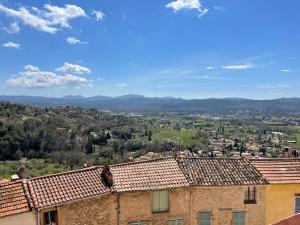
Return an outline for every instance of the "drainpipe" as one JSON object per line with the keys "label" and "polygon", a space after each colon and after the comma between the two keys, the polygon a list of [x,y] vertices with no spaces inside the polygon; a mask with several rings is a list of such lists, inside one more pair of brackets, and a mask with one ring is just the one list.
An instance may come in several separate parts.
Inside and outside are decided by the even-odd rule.
{"label": "drainpipe", "polygon": [[40,225],[40,213],[38,209],[36,211],[36,225]]}
{"label": "drainpipe", "polygon": [[121,193],[117,192],[115,193],[117,198],[116,213],[116,225],[120,225],[120,197]]}

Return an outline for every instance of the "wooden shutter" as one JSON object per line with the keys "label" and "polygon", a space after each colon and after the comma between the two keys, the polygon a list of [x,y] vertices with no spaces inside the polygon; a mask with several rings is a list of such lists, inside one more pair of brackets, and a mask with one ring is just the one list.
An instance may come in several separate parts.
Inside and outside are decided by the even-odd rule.
{"label": "wooden shutter", "polygon": [[300,213],[300,197],[296,197],[295,200],[295,214]]}
{"label": "wooden shutter", "polygon": [[211,225],[211,213],[209,212],[199,212],[199,225]]}

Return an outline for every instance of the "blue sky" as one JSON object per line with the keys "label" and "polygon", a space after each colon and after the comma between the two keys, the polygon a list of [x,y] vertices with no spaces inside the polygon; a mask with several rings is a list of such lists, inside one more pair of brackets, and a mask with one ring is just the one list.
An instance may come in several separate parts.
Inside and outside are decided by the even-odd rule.
{"label": "blue sky", "polygon": [[78,0],[68,1],[0,0],[0,95],[27,95],[50,96],[81,95],[85,96],[102,95],[115,96],[127,94],[141,94],[147,96],[171,96],[187,98],[236,97],[259,99],[270,99],[284,97],[300,97],[300,1],[296,0],[281,1],[277,0],[161,0],[157,1],[141,0]]}

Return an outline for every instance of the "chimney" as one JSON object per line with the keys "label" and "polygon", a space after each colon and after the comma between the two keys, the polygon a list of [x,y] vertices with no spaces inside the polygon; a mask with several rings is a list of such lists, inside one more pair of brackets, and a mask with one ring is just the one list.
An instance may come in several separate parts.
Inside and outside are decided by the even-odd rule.
{"label": "chimney", "polygon": [[19,176],[16,174],[15,174],[11,176],[11,181],[14,181],[19,180]]}
{"label": "chimney", "polygon": [[113,176],[110,170],[110,167],[108,165],[104,165],[106,166],[103,166],[103,169],[101,175],[101,180],[107,187],[111,188],[113,185]]}

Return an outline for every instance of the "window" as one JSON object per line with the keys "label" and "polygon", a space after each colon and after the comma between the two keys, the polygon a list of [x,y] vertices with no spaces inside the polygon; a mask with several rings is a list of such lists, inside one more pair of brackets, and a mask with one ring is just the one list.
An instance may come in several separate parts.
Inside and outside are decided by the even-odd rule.
{"label": "window", "polygon": [[243,211],[239,212],[233,212],[233,225],[245,225],[245,212],[241,212]]}
{"label": "window", "polygon": [[199,212],[199,225],[211,225],[211,212],[206,212],[202,211],[204,212]]}
{"label": "window", "polygon": [[183,225],[183,219],[179,218],[177,219],[171,219],[169,224],[172,225]]}
{"label": "window", "polygon": [[246,191],[245,190],[245,194],[244,203],[247,204],[252,204],[256,203],[256,187],[248,187]]}
{"label": "window", "polygon": [[162,190],[164,191],[157,191],[152,193],[152,211],[155,212],[164,212],[168,211],[169,208],[168,203],[168,191],[166,190]]}
{"label": "window", "polygon": [[57,215],[57,211],[56,210],[52,210],[54,211],[51,211],[44,213],[44,225],[58,225]]}
{"label": "window", "polygon": [[296,196],[295,201],[295,214],[300,213],[300,196]]}
{"label": "window", "polygon": [[131,222],[133,223],[128,223],[131,225],[147,225],[147,222]]}

